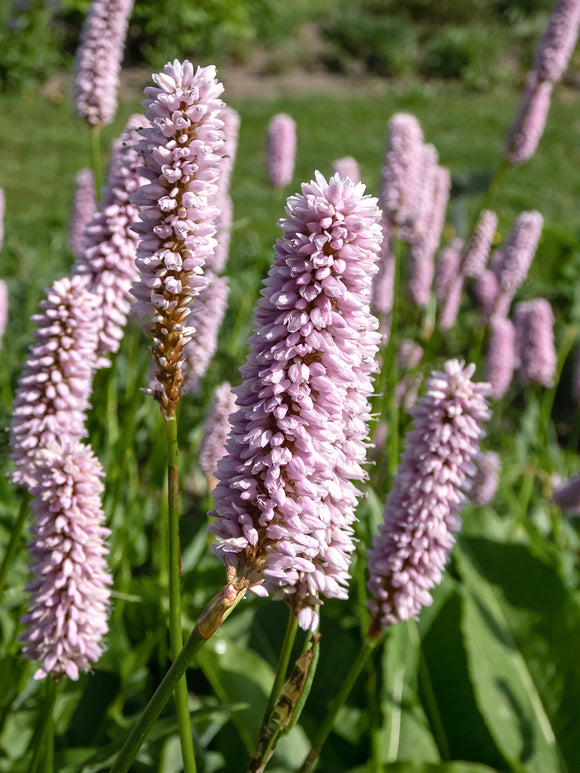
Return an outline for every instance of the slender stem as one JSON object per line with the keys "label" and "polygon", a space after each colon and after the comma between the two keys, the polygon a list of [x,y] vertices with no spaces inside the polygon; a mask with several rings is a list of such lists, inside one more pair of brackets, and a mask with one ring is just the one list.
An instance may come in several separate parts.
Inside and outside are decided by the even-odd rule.
{"label": "slender stem", "polygon": [[301,768],[299,773],[309,773],[319,756],[322,748],[333,727],[338,712],[345,702],[363,668],[379,642],[381,637],[371,638],[367,637],[363,642],[362,646],[324,720],[311,743],[311,748]]}
{"label": "slender stem", "polygon": [[92,168],[95,186],[96,196],[97,201],[101,200],[102,177],[102,167],[100,141],[100,127],[95,126],[91,128],[91,152]]}
{"label": "slender stem", "polygon": [[220,592],[208,604],[198,619],[190,636],[149,702],[139,720],[133,728],[109,773],[127,773],[146,737],[195,655],[225,620],[244,596],[248,585],[242,586],[228,582]]}
{"label": "slender stem", "polygon": [[7,577],[11,566],[19,550],[21,535],[23,529],[28,515],[30,497],[23,494],[17,520],[14,524],[8,545],[0,566],[0,599],[2,597]]}
{"label": "slender stem", "polygon": [[294,642],[298,628],[298,617],[290,610],[288,623],[279,659],[278,666],[271,692],[269,698],[264,717],[264,722],[266,722],[276,702],[285,681],[288,666]]}
{"label": "slender stem", "polygon": [[41,713],[39,723],[35,735],[33,739],[34,747],[32,758],[28,769],[28,773],[37,773],[43,761],[46,766],[46,758],[52,753],[52,729],[54,708],[61,683],[57,683],[51,678],[47,678],[47,694],[46,703]]}
{"label": "slender stem", "polygon": [[[171,658],[174,662],[183,646],[181,614],[181,578],[179,534],[179,483],[177,421],[175,415],[165,419],[165,424],[168,447],[168,518],[169,612],[170,648]],[[188,700],[186,676],[176,684],[175,699],[180,740],[184,769],[184,773],[195,773],[196,767]]]}

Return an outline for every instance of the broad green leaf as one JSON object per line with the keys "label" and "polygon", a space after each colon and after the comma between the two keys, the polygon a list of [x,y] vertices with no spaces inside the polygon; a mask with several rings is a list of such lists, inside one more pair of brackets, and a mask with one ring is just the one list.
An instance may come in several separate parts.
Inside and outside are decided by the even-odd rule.
{"label": "broad green leaf", "polygon": [[465,550],[457,549],[455,555],[463,580],[462,615],[461,625],[467,654],[469,671],[477,703],[489,729],[499,747],[516,770],[520,768],[533,773],[544,773],[566,770],[561,766],[554,732],[525,660],[513,636],[505,613],[492,587],[477,571]]}

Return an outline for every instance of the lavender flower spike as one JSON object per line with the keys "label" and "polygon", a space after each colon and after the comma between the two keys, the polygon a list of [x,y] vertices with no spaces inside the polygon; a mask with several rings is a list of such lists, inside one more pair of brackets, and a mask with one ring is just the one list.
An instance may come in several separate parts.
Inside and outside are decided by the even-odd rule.
{"label": "lavender flower spike", "polygon": [[580,474],[567,480],[554,487],[552,495],[552,501],[563,510],[568,510],[575,515],[580,514]]}
{"label": "lavender flower spike", "polygon": [[500,400],[507,391],[511,383],[517,359],[516,348],[516,337],[514,327],[510,320],[496,316],[490,320],[490,334],[486,358],[486,380],[491,384],[493,397]]}
{"label": "lavender flower spike", "polygon": [[537,211],[528,211],[520,214],[516,220],[503,251],[501,260],[497,269],[497,278],[504,294],[511,298],[526,277],[537,248],[543,225],[543,216]]}
{"label": "lavender flower spike", "polygon": [[95,212],[96,196],[94,178],[91,169],[81,169],[77,175],[75,193],[73,207],[69,227],[68,244],[74,255],[79,255],[83,250],[85,235],[85,228],[91,220]]}
{"label": "lavender flower spike", "polygon": [[412,217],[420,184],[419,179],[422,163],[423,134],[417,119],[411,114],[400,113],[392,116],[389,125],[385,155],[385,162],[382,173],[381,205],[391,225],[402,226]]}
{"label": "lavender flower spike", "polygon": [[461,261],[461,254],[463,246],[463,240],[457,237],[444,249],[441,252],[438,259],[436,273],[436,293],[438,302],[441,303],[445,300],[454,281],[458,277]]}
{"label": "lavender flower spike", "polygon": [[76,56],[74,76],[74,97],[77,114],[92,127],[101,127],[111,123],[116,112],[119,75],[124,49],[127,26],[134,0],[93,0],[82,29],[81,40]]}
{"label": "lavender flower spike", "polygon": [[491,417],[485,396],[489,393],[489,384],[471,382],[476,365],[464,366],[456,360],[446,362],[443,372],[434,372],[427,383],[427,390],[413,408],[414,429],[407,437],[403,454],[385,509],[385,520],[369,551],[369,589],[373,597],[368,603],[371,614],[370,635],[378,635],[384,627],[417,616],[421,608],[432,601],[429,591],[440,582],[448,554],[455,541],[453,533],[459,530],[461,523],[459,513],[475,469],[473,461],[478,452],[478,441],[484,434],[481,424]]}
{"label": "lavender flower spike", "polygon": [[355,184],[361,181],[360,171],[358,163],[354,157],[350,156],[346,156],[333,161],[333,169],[334,173],[342,177],[349,177]]}
{"label": "lavender flower spike", "polygon": [[214,488],[217,482],[215,478],[218,463],[226,452],[226,442],[231,429],[229,417],[235,412],[235,396],[228,382],[224,382],[215,389],[207,416],[204,425],[204,432],[201,444],[199,458],[200,467],[204,473],[210,489]]}
{"label": "lavender flower spike", "polygon": [[535,53],[533,65],[533,69],[539,80],[545,81],[558,82],[564,73],[576,44],[580,23],[580,0],[559,0],[556,5],[549,21],[547,29]]}
{"label": "lavender flower spike", "polygon": [[548,81],[539,81],[536,77],[535,73],[531,72],[528,77],[523,97],[516,117],[507,135],[505,156],[511,164],[519,164],[531,158],[534,154],[544,131],[549,110],[553,85]]}
{"label": "lavender flower spike", "polygon": [[277,114],[272,118],[268,130],[267,160],[268,176],[273,185],[279,189],[290,184],[293,176],[297,139],[295,121],[287,114]]}
{"label": "lavender flower spike", "polygon": [[103,199],[86,228],[84,248],[78,255],[72,273],[87,277],[88,287],[98,298],[98,367],[106,367],[111,364],[106,355],[116,352],[119,348],[130,307],[130,289],[137,275],[135,260],[138,238],[132,227],[138,216],[138,207],[130,201],[132,195],[146,180],[138,174],[142,161],[135,147],[140,135],[138,130],[145,126],[146,122],[142,115],[132,115],[119,140],[114,146],[108,182],[103,189]]}
{"label": "lavender flower spike", "polygon": [[380,212],[375,198],[364,195],[364,185],[334,175],[328,183],[318,171],[314,181],[302,185],[302,194],[288,198],[286,217],[279,222],[285,236],[275,244],[275,257],[255,312],[256,329],[250,340],[250,354],[241,370],[243,382],[236,390],[238,411],[231,416],[232,429],[225,457],[219,462],[214,495],[217,519],[210,528],[218,537],[217,553],[233,574],[246,578],[255,593],[282,591],[304,629],[316,627],[320,596],[346,598],[350,556],[354,549],[353,532],[354,512],[360,493],[352,481],[365,479],[364,465],[368,436],[369,402],[378,344],[377,321],[369,312],[371,285],[381,241]]}
{"label": "lavender flower spike", "polygon": [[489,451],[480,454],[476,461],[476,466],[477,470],[473,481],[473,485],[469,493],[470,499],[475,503],[479,505],[487,505],[493,500],[498,486],[498,477],[501,470],[501,460],[497,453]]}
{"label": "lavender flower spike", "polygon": [[481,213],[473,235],[465,249],[465,255],[462,265],[462,272],[465,277],[478,278],[483,274],[494,238],[498,222],[498,218],[495,212],[488,210],[483,210]]}
{"label": "lavender flower spike", "polygon": [[34,484],[36,477],[36,464],[40,451],[55,442],[76,441],[85,435],[85,414],[88,409],[94,371],[97,340],[97,319],[96,297],[87,291],[85,279],[79,277],[59,279],[48,291],[46,300],[40,303],[42,312],[32,318],[38,325],[34,343],[30,348],[27,361],[19,382],[14,403],[10,444],[15,469],[11,479],[29,487]]}
{"label": "lavender flower spike", "polygon": [[39,455],[37,471],[39,481],[31,488],[34,498],[30,504],[35,517],[32,529],[33,540],[29,545],[32,578],[26,589],[31,594],[29,611],[20,621],[27,627],[21,638],[25,643],[24,656],[42,664],[35,674],[36,680],[51,675],[56,681],[65,676],[77,681],[80,671],[88,671],[101,655],[104,637],[108,630],[109,586],[112,582],[106,563],[108,529],[103,526],[104,518],[100,500],[103,472],[100,464],[90,449],[80,444],[63,447],[57,444],[49,447]]}
{"label": "lavender flower spike", "polygon": [[147,87],[145,104],[151,127],[142,130],[143,139],[138,147],[145,165],[140,172],[152,182],[136,190],[132,201],[140,206],[140,222],[133,227],[141,235],[136,262],[140,275],[131,292],[137,299],[135,314],[145,318],[144,326],[153,338],[153,357],[156,366],[154,394],[165,417],[174,415],[182,387],[183,348],[191,339],[194,330],[186,325],[191,302],[207,284],[203,271],[204,264],[213,255],[217,243],[215,238],[218,210],[214,205],[218,188],[219,166],[224,139],[223,122],[219,116],[224,104],[219,98],[224,88],[216,79],[215,66],[194,69],[190,61],[176,61],[165,66],[164,72],[153,76],[159,88]]}
{"label": "lavender flower spike", "polygon": [[557,362],[557,356],[555,348],[553,327],[554,323],[554,315],[549,302],[543,297],[517,304],[515,315],[515,322],[516,338],[519,352],[520,376],[523,384],[535,383],[548,387],[553,386]]}

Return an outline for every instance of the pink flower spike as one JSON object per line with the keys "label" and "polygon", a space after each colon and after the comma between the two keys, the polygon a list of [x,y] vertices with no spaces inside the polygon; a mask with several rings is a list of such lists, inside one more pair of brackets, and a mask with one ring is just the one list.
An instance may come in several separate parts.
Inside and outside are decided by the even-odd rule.
{"label": "pink flower spike", "polygon": [[493,500],[498,486],[498,479],[501,469],[501,460],[497,453],[491,451],[480,453],[476,461],[476,471],[471,490],[469,492],[469,496],[472,502],[479,505],[487,505]]}
{"label": "pink flower spike", "polygon": [[489,255],[496,231],[498,220],[496,213],[488,210],[482,211],[472,237],[465,249],[465,255],[462,265],[462,272],[465,277],[478,278],[483,274]]}
{"label": "pink flower spike", "polygon": [[360,171],[358,163],[354,157],[350,156],[346,156],[333,161],[333,172],[344,178],[349,177],[355,184],[361,181]]}
{"label": "pink flower spike", "polygon": [[73,207],[69,227],[68,245],[74,255],[79,255],[83,249],[85,237],[85,228],[91,220],[95,212],[96,198],[95,186],[93,174],[90,169],[81,169],[77,175]]}
{"label": "pink flower spike", "polygon": [[552,495],[552,501],[563,510],[568,510],[571,514],[576,515],[580,514],[580,474],[562,483],[560,483],[554,487]]}
{"label": "pink flower spike", "polygon": [[74,98],[77,114],[92,127],[101,127],[111,123],[116,111],[120,69],[124,51],[126,33],[130,14],[133,6],[133,0],[93,0],[84,23],[81,35],[81,40],[76,56],[74,72]]}
{"label": "pink flower spike", "polygon": [[423,134],[417,119],[412,114],[399,113],[393,115],[389,123],[385,154],[385,162],[383,166],[380,203],[390,224],[394,226],[402,226],[413,218],[419,192],[422,161]]}
{"label": "pink flower spike", "polygon": [[463,240],[457,237],[446,247],[441,252],[438,258],[436,273],[436,290],[437,300],[441,303],[445,300],[452,285],[459,273],[461,262],[461,254],[463,246]]}
{"label": "pink flower spike", "polygon": [[0,249],[2,249],[4,240],[4,228],[5,206],[5,195],[4,190],[0,187]]}
{"label": "pink flower spike", "polygon": [[519,164],[530,159],[534,154],[544,131],[549,110],[553,85],[548,81],[539,81],[533,72],[529,75],[517,116],[508,133],[506,144],[505,156],[511,164]]}
{"label": "pink flower spike", "polygon": [[78,253],[72,274],[86,277],[89,290],[97,296],[99,339],[97,349],[98,358],[97,367],[108,367],[111,363],[107,355],[119,349],[130,308],[131,297],[129,292],[137,274],[135,260],[138,238],[132,227],[138,216],[138,207],[130,201],[132,194],[147,181],[139,173],[142,161],[134,145],[139,141],[139,129],[147,124],[141,115],[132,115],[118,143],[114,146],[107,185],[103,189],[103,199],[84,231],[84,248]]}
{"label": "pink flower spike", "polygon": [[479,440],[484,434],[482,423],[491,417],[486,398],[489,393],[489,384],[471,382],[476,365],[464,366],[456,360],[446,362],[443,372],[434,372],[427,383],[427,390],[412,409],[414,429],[406,438],[404,452],[385,506],[384,520],[369,552],[369,589],[373,598],[367,603],[371,613],[370,634],[376,636],[387,626],[417,616],[423,606],[431,604],[430,590],[441,582],[443,570],[461,523],[459,513],[475,469],[473,462],[478,453]]}
{"label": "pink flower spike", "polygon": [[293,176],[297,141],[296,122],[287,114],[277,114],[272,118],[268,130],[267,159],[268,176],[272,184],[277,188],[281,188],[290,184]]}
{"label": "pink flower spike", "polygon": [[501,289],[495,274],[492,270],[489,269],[484,271],[476,280],[473,287],[474,294],[479,306],[480,315],[482,324],[487,324],[493,315],[497,305],[501,293]]}
{"label": "pink flower spike", "polygon": [[77,276],[59,280],[47,291],[47,299],[40,303],[41,313],[32,318],[38,325],[34,344],[29,348],[28,358],[18,384],[14,405],[10,443],[12,460],[16,466],[11,478],[17,483],[32,486],[36,478],[36,465],[39,453],[55,442],[76,442],[86,434],[85,417],[88,408],[95,366],[97,338],[97,298],[87,290],[85,279]]}
{"label": "pink flower spike", "polygon": [[535,383],[547,387],[553,387],[557,363],[553,329],[555,320],[550,303],[546,299],[538,298],[533,300],[519,303],[515,311],[515,327],[519,358],[520,377],[523,384]]}
{"label": "pink flower spike", "polygon": [[303,627],[316,627],[321,597],[346,598],[353,545],[355,510],[360,493],[353,481],[364,480],[373,373],[377,371],[378,323],[369,313],[371,287],[382,236],[377,200],[364,194],[365,186],[335,175],[328,182],[318,171],[314,181],[302,185],[302,194],[289,197],[285,217],[278,222],[285,235],[275,244],[275,257],[255,312],[255,327],[246,364],[241,368],[242,385],[235,390],[238,411],[230,417],[232,428],[225,457],[219,462],[214,496],[216,521],[209,528],[218,538],[216,553],[237,577],[246,577],[252,589],[263,595],[280,590]]}
{"label": "pink flower spike", "polygon": [[236,411],[235,396],[229,383],[224,382],[215,389],[209,410],[204,423],[204,429],[199,456],[199,463],[208,483],[209,488],[213,489],[217,482],[215,476],[217,469],[218,463],[226,453],[226,442],[231,429],[230,416]]}
{"label": "pink flower spike", "polygon": [[104,474],[100,464],[89,448],[79,443],[69,446],[51,445],[39,454],[37,462],[38,481],[32,488],[33,499],[30,505],[34,515],[33,539],[28,546],[32,561],[30,569],[32,577],[26,589],[30,594],[30,611],[20,619],[27,629],[20,638],[25,642],[24,655],[31,660],[41,662],[41,667],[35,674],[36,680],[48,676],[58,680],[65,676],[77,681],[80,672],[86,672],[98,661],[103,649],[103,639],[108,630],[109,590],[112,580],[106,564],[108,549],[104,543],[110,532],[104,526],[104,516],[100,501],[103,485],[100,480]]}
{"label": "pink flower spike", "polygon": [[497,268],[496,273],[499,284],[504,292],[511,298],[526,278],[537,248],[543,225],[543,216],[537,211],[528,211],[520,214],[516,220],[501,255],[501,259]]}
{"label": "pink flower spike", "polygon": [[137,300],[135,307],[136,316],[143,318],[143,326],[153,339],[152,353],[156,368],[154,394],[165,417],[174,415],[183,385],[183,351],[194,331],[185,323],[191,311],[190,305],[208,283],[204,275],[204,265],[214,254],[216,247],[216,221],[219,211],[215,204],[218,191],[219,169],[224,143],[224,124],[220,116],[224,106],[220,98],[224,87],[217,81],[215,66],[194,69],[190,61],[175,61],[165,66],[164,72],[153,76],[158,88],[146,88],[149,127],[141,131],[143,138],[137,149],[143,156],[144,166],[141,171],[152,182],[139,188],[131,200],[140,206],[140,222],[133,227],[140,236],[136,262],[139,276],[131,291]]}
{"label": "pink flower spike", "polygon": [[486,358],[486,380],[491,384],[493,397],[500,400],[507,391],[511,383],[517,360],[516,347],[516,337],[514,327],[510,320],[496,316],[490,320],[490,334]]}
{"label": "pink flower spike", "polygon": [[551,16],[545,33],[535,53],[533,65],[533,70],[539,80],[544,81],[558,82],[561,78],[568,65],[568,63],[576,45],[580,23],[580,0],[558,0]]}
{"label": "pink flower spike", "polygon": [[8,289],[6,283],[2,280],[0,280],[0,347],[2,341],[8,320],[9,300]]}

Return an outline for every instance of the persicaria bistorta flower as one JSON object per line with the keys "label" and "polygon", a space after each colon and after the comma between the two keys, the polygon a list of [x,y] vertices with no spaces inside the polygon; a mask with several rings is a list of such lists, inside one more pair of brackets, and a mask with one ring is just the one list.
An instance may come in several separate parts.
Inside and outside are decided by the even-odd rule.
{"label": "persicaria bistorta flower", "polygon": [[436,275],[436,290],[437,300],[441,303],[445,300],[452,285],[459,273],[461,262],[461,254],[463,246],[463,240],[457,237],[447,246],[443,249],[438,257]]}
{"label": "persicaria bistorta flower", "polygon": [[454,534],[461,526],[459,514],[475,470],[473,461],[477,454],[479,440],[484,434],[482,423],[491,417],[485,396],[489,393],[489,384],[471,382],[476,365],[465,366],[456,360],[446,362],[443,372],[434,372],[427,383],[427,390],[412,409],[414,429],[406,438],[404,452],[384,512],[385,520],[369,551],[369,589],[373,597],[368,603],[371,614],[370,635],[378,635],[384,627],[416,616],[422,607],[432,602],[429,591],[440,582],[448,554],[455,541]]}
{"label": "persicaria bistorta flower", "polygon": [[355,158],[351,156],[345,156],[333,162],[333,172],[344,178],[347,177],[351,179],[354,183],[358,183],[361,179],[359,165]]}
{"label": "persicaria bistorta flower", "polygon": [[566,481],[560,482],[554,486],[552,497],[552,501],[558,506],[564,510],[568,510],[575,514],[580,514],[580,475],[577,475]]}
{"label": "persicaria bistorta flower", "polygon": [[93,173],[90,169],[81,169],[77,175],[76,180],[75,192],[72,212],[69,227],[68,244],[72,252],[76,255],[82,252],[84,244],[85,234],[85,229],[95,213],[96,195]]}
{"label": "persicaria bistorta flower", "polygon": [[530,72],[518,113],[508,133],[506,144],[506,158],[512,164],[522,163],[532,157],[536,150],[544,131],[549,110],[553,86],[551,82],[538,80],[534,72]]}
{"label": "persicaria bistorta flower", "polygon": [[296,123],[289,115],[281,113],[274,116],[271,121],[268,129],[267,162],[268,176],[273,185],[280,188],[290,184],[293,176],[297,141]]}
{"label": "persicaria bistorta flower", "polygon": [[145,319],[144,327],[153,337],[152,352],[156,367],[154,394],[165,416],[174,414],[182,389],[183,348],[191,338],[193,330],[186,325],[191,302],[207,284],[203,272],[204,264],[214,253],[216,246],[216,220],[218,213],[215,200],[218,189],[219,166],[224,139],[223,124],[220,114],[224,106],[219,97],[223,90],[213,66],[195,69],[189,61],[176,61],[165,66],[164,72],[153,76],[158,88],[146,88],[149,127],[142,130],[143,139],[137,147],[145,160],[140,172],[151,181],[134,194],[133,201],[140,205],[140,223],[133,226],[140,236],[136,262],[140,275],[131,291],[137,299],[135,310],[137,316]]}
{"label": "persicaria bistorta flower", "polygon": [[380,202],[390,224],[402,226],[412,217],[417,201],[422,163],[423,134],[417,118],[410,114],[400,113],[392,116],[389,125],[383,170]]}
{"label": "persicaria bistorta flower", "polygon": [[478,222],[471,238],[465,249],[465,256],[462,263],[462,272],[465,277],[478,278],[483,274],[489,255],[492,244],[495,236],[498,220],[496,213],[489,210],[483,210],[480,215]]}
{"label": "persicaria bistorta flower", "polygon": [[98,367],[110,366],[107,354],[116,352],[119,348],[130,307],[130,290],[137,274],[135,260],[138,238],[132,227],[138,216],[139,209],[129,198],[146,180],[138,174],[142,161],[135,147],[139,139],[138,129],[147,125],[142,115],[134,115],[130,119],[119,141],[114,147],[108,181],[103,190],[103,199],[94,215],[85,228],[84,243],[78,254],[73,273],[86,277],[89,290],[98,297]]}
{"label": "persicaria bistorta flower", "polygon": [[500,400],[505,394],[510,386],[517,361],[516,338],[514,327],[511,321],[505,318],[496,316],[490,320],[490,334],[486,358],[486,380],[491,384],[493,397]]}
{"label": "persicaria bistorta flower", "polygon": [[558,82],[561,78],[567,66],[577,41],[580,22],[580,0],[558,0],[551,16],[545,33],[535,53],[533,65],[533,70],[539,80],[545,81]]}
{"label": "persicaria bistorta flower", "polygon": [[469,493],[471,501],[479,505],[488,505],[493,499],[497,490],[499,474],[501,470],[501,461],[499,455],[491,450],[480,454],[476,461],[476,471],[472,487]]}
{"label": "persicaria bistorta flower", "polygon": [[550,304],[546,299],[538,298],[520,303],[516,307],[514,320],[519,358],[520,377],[523,384],[534,383],[548,387],[553,385],[556,370],[557,360],[554,339],[554,315]]}
{"label": "persicaria bistorta flower", "polygon": [[542,230],[543,218],[539,211],[528,211],[520,214],[516,220],[504,248],[501,253],[501,259],[496,271],[497,278],[504,294],[511,298],[526,277],[535,254]]}
{"label": "persicaria bistorta flower", "polygon": [[219,461],[226,454],[226,442],[231,428],[230,415],[236,411],[235,402],[235,396],[229,383],[225,381],[215,389],[209,410],[204,423],[204,430],[200,449],[199,460],[200,466],[211,488],[216,484],[215,475]]}
{"label": "persicaria bistorta flower", "polygon": [[124,51],[125,40],[129,17],[133,6],[133,0],[93,0],[82,29],[81,40],[76,56],[74,78],[74,97],[77,114],[81,117],[92,127],[101,127],[112,122],[116,109],[120,69]]}
{"label": "persicaria bistorta flower", "polygon": [[3,280],[0,280],[0,346],[4,334],[8,319],[8,308],[9,304],[8,291],[6,284]]}
{"label": "persicaria bistorta flower", "polygon": [[76,441],[86,435],[85,416],[88,409],[95,367],[97,338],[97,320],[96,297],[88,291],[85,278],[77,276],[56,281],[47,293],[47,298],[40,304],[41,312],[32,318],[39,325],[17,388],[14,404],[10,444],[15,470],[12,475],[13,481],[30,486],[36,481],[35,465],[40,452],[53,442]]}
{"label": "persicaria bistorta flower", "polygon": [[368,437],[367,418],[378,344],[377,321],[369,312],[371,285],[381,241],[380,212],[375,198],[364,195],[364,186],[334,175],[328,183],[318,171],[314,181],[302,185],[302,194],[289,197],[285,217],[279,223],[285,234],[275,245],[275,258],[255,312],[255,326],[246,363],[241,369],[243,383],[236,391],[238,411],[230,418],[232,429],[225,457],[219,462],[215,495],[217,521],[210,528],[218,537],[217,554],[238,577],[245,577],[255,593],[282,592],[304,629],[315,628],[320,596],[346,598],[350,556],[354,549],[353,532],[354,512],[360,493],[352,481],[365,479],[364,463]]}
{"label": "persicaria bistorta flower", "polygon": [[32,561],[30,568],[32,577],[26,589],[30,594],[30,611],[20,620],[27,628],[20,638],[25,642],[24,655],[31,660],[40,662],[41,667],[35,674],[36,679],[50,676],[57,680],[64,676],[77,680],[80,671],[88,671],[101,655],[104,637],[108,630],[109,585],[113,582],[106,565],[107,547],[105,543],[110,531],[105,528],[100,496],[103,489],[101,465],[88,447],[77,443],[69,445],[52,444],[39,455],[37,463],[37,482],[32,488],[33,499],[30,505],[34,515],[31,541],[28,546]]}
{"label": "persicaria bistorta flower", "polygon": [[5,205],[5,195],[4,190],[0,187],[0,249],[2,249],[4,240],[4,227]]}

